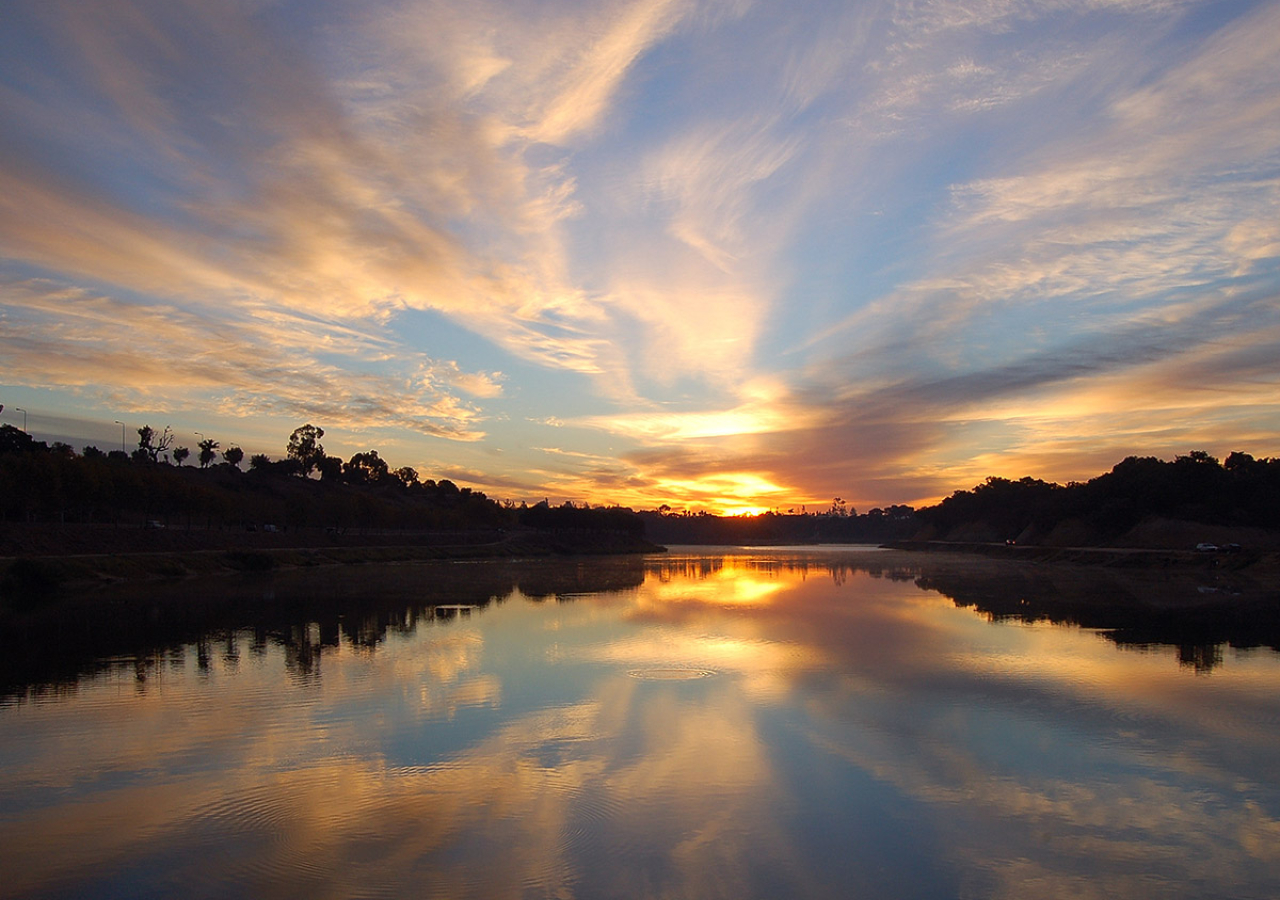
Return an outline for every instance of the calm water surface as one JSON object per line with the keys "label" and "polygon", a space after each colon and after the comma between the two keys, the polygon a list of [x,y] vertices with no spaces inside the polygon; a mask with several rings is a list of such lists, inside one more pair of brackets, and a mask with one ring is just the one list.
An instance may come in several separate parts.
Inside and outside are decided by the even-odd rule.
{"label": "calm water surface", "polygon": [[55,637],[30,635],[6,671],[0,723],[0,897],[854,898],[1280,897],[1280,658],[1274,650],[1167,637],[1168,619],[1099,621],[1100,600],[1135,590],[1165,591],[1176,606],[1224,586],[1075,582],[1072,576],[931,563],[852,549],[705,552],[611,561],[341,569],[157,589],[156,597],[119,600],[110,617],[63,610]]}

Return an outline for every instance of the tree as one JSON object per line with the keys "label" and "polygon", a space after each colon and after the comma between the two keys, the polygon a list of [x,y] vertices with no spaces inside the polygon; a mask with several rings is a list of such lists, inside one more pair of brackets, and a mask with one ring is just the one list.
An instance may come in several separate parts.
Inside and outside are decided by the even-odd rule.
{"label": "tree", "polygon": [[308,423],[296,429],[290,436],[287,448],[287,457],[297,463],[300,474],[307,478],[325,457],[325,452],[320,440],[324,434],[324,430]]}
{"label": "tree", "polygon": [[0,454],[27,452],[35,449],[35,443],[29,434],[14,426],[6,424],[0,427]]}
{"label": "tree", "polygon": [[343,468],[344,477],[349,482],[355,484],[377,484],[388,477],[389,470],[388,463],[380,458],[376,450],[371,450],[366,452],[353,455]]}
{"label": "tree", "polygon": [[138,450],[142,453],[135,452],[135,458],[144,459],[157,464],[160,454],[169,450],[173,443],[175,437],[169,426],[165,426],[162,432],[158,434],[149,425],[145,425],[136,430],[139,436]]}
{"label": "tree", "polygon": [[260,472],[266,472],[272,464],[268,454],[255,454],[250,457],[250,467],[251,471]]}
{"label": "tree", "polygon": [[244,457],[244,451],[239,447],[235,445],[230,445],[222,454],[224,461],[234,467],[238,469]]}
{"label": "tree", "polygon": [[216,450],[220,446],[219,442],[209,438],[207,438],[199,442],[198,447],[200,448],[199,459],[201,468],[206,468],[216,457]]}
{"label": "tree", "polygon": [[405,466],[395,470],[393,474],[405,487],[410,487],[419,483],[419,475],[415,468]]}
{"label": "tree", "polygon": [[329,482],[334,482],[341,478],[343,466],[343,461],[338,457],[325,455],[317,464],[317,469],[322,481]]}
{"label": "tree", "polygon": [[190,449],[182,445],[182,447],[176,447],[172,452],[173,458],[179,467],[181,467],[186,459],[190,456]]}

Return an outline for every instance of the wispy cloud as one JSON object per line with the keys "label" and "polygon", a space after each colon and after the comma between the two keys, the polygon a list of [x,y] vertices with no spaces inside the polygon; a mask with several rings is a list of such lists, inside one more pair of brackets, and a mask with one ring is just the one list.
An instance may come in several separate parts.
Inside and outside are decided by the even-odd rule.
{"label": "wispy cloud", "polygon": [[[259,415],[370,423],[478,447],[447,465],[511,486],[657,502],[747,491],[804,502],[837,492],[860,503],[929,499],[982,475],[1033,462],[1046,477],[1075,477],[1099,458],[1078,436],[1119,452],[1280,434],[1273,361],[1280,278],[1280,9],[1268,2],[1221,5],[1175,0],[805,3],[784,9],[729,0],[612,0],[608,3],[404,0],[353,5],[127,0],[109,4],[16,0],[0,45],[0,217],[0,341],[9,385],[106,396],[119,408],[164,402]],[[565,424],[561,456],[539,452],[551,420]],[[554,398],[535,374],[556,373]]]}
{"label": "wispy cloud", "polygon": [[473,441],[483,438],[483,412],[451,392],[459,388],[477,396],[493,396],[498,388],[491,374],[462,372],[455,362],[431,362],[400,375],[401,363],[384,366],[387,356],[400,357],[400,349],[388,337],[353,332],[333,323],[296,316],[235,318],[163,305],[130,304],[79,290],[38,281],[0,285],[4,311],[0,319],[0,348],[9,365],[8,383],[39,387],[63,386],[121,409],[185,408],[197,402],[225,414],[313,418],[359,430],[371,424],[456,440]]}

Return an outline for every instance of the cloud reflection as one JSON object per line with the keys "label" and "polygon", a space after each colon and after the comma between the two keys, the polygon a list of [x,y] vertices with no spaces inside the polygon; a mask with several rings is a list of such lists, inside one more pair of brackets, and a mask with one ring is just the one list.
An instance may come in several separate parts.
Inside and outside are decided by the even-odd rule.
{"label": "cloud reflection", "polygon": [[[1206,679],[1179,670],[1170,653],[1123,651],[1091,631],[1039,624],[995,624],[925,585],[942,583],[984,590],[1008,571],[964,561],[782,551],[731,556],[654,557],[643,583],[556,602],[511,595],[468,616],[433,618],[375,641],[325,644],[310,678],[289,676],[287,648],[240,634],[234,654],[171,653],[141,687],[120,671],[83,684],[75,693],[3,709],[0,854],[18,894],[56,881],[101,886],[162,872],[171,881],[249,891],[256,896],[402,894],[428,883],[449,896],[776,896],[778,891],[835,897],[868,882],[887,894],[973,891],[986,895],[1148,895],[1152,883],[1186,897],[1206,883],[1274,884],[1280,819],[1268,811],[1274,776],[1276,658],[1236,658]],[[654,667],[702,667],[716,674],[691,681],[641,680],[632,671]]]}

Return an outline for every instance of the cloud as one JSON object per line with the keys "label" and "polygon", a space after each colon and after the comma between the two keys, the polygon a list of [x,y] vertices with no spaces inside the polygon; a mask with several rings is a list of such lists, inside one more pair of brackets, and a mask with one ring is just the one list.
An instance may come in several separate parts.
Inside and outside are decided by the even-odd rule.
{"label": "cloud", "polygon": [[[283,38],[269,8],[251,10],[229,3],[179,6],[140,2],[120,5],[110,20],[76,4],[46,12],[58,35],[85,62],[81,70],[56,59],[32,65],[59,79],[111,140],[101,147],[76,146],[81,170],[117,171],[120,181],[109,188],[56,173],[41,161],[47,143],[71,139],[43,120],[32,143],[11,142],[0,169],[6,202],[0,209],[0,237],[8,256],[43,268],[191,303],[272,305],[346,321],[393,318],[401,307],[439,311],[523,358],[589,373],[599,372],[608,347],[587,330],[602,315],[566,275],[557,224],[574,210],[573,179],[558,161],[531,167],[523,156],[535,139],[510,105],[512,83],[552,104],[536,141],[566,135],[599,119],[631,62],[681,18],[674,3],[622,4],[603,17],[598,41],[565,72],[545,70],[527,54],[546,43],[508,35],[527,55],[509,60],[476,40],[469,24],[433,5],[426,8],[445,32],[471,35],[467,53],[423,60],[375,41],[407,13],[378,9],[353,22],[352,58],[329,60],[326,47]],[[41,117],[32,98],[10,91],[4,106],[25,120]],[[553,23],[558,44],[566,49],[579,23],[564,14]],[[442,81],[455,85],[453,98],[438,99],[433,88]],[[356,77],[363,62],[379,66],[373,79]],[[140,179],[148,164],[163,176],[158,184]],[[113,113],[93,105],[105,96]]]}
{"label": "cloud", "polygon": [[577,133],[597,127],[625,75],[641,54],[675,27],[692,5],[682,0],[633,0],[626,4],[620,4],[585,29],[588,38],[572,56],[554,94],[541,110],[527,133],[532,141],[560,144]]}
{"label": "cloud", "polygon": [[[0,239],[7,301],[4,338],[11,383],[84,393],[118,380],[112,403],[142,405],[157,398],[272,415],[331,416],[489,445],[497,422],[504,449],[541,445],[532,417],[588,425],[617,460],[508,458],[496,481],[634,498],[649,490],[710,497],[716,466],[733,476],[726,490],[761,484],[801,499],[839,494],[886,502],[934,495],[947,481],[1052,446],[1069,456],[1075,428],[1094,428],[1109,447],[1159,437],[1275,433],[1267,364],[1280,257],[1275,160],[1280,141],[1280,14],[1271,3],[1211,13],[1180,2],[812,4],[791,10],[712,0],[452,4],[430,0],[298,8],[267,3],[122,0],[109,6],[18,0],[5,40],[0,115],[15,125],[0,136]],[[569,373],[573,403],[508,418],[523,363]],[[454,352],[455,325],[480,337]]]}
{"label": "cloud", "polygon": [[707,124],[666,143],[645,162],[642,177],[646,202],[670,207],[668,231],[677,239],[689,245],[719,269],[729,272],[745,248],[741,221],[752,212],[752,190],[778,172],[794,155],[799,139],[770,134],[771,126],[766,120]]}
{"label": "cloud", "polygon": [[[219,411],[234,416],[259,415],[312,418],[362,431],[372,423],[465,442],[481,439],[482,410],[457,398],[449,389],[459,387],[479,396],[493,396],[498,387],[492,375],[464,373],[455,362],[425,363],[407,379],[386,366],[386,357],[400,355],[395,342],[382,335],[354,332],[324,320],[281,314],[235,317],[168,306],[134,304],[40,281],[0,284],[5,313],[0,318],[0,347],[9,363],[8,382],[36,387],[67,386],[87,396],[106,399],[118,409],[184,408],[195,395]],[[318,359],[317,352],[344,359],[343,365]]]}

